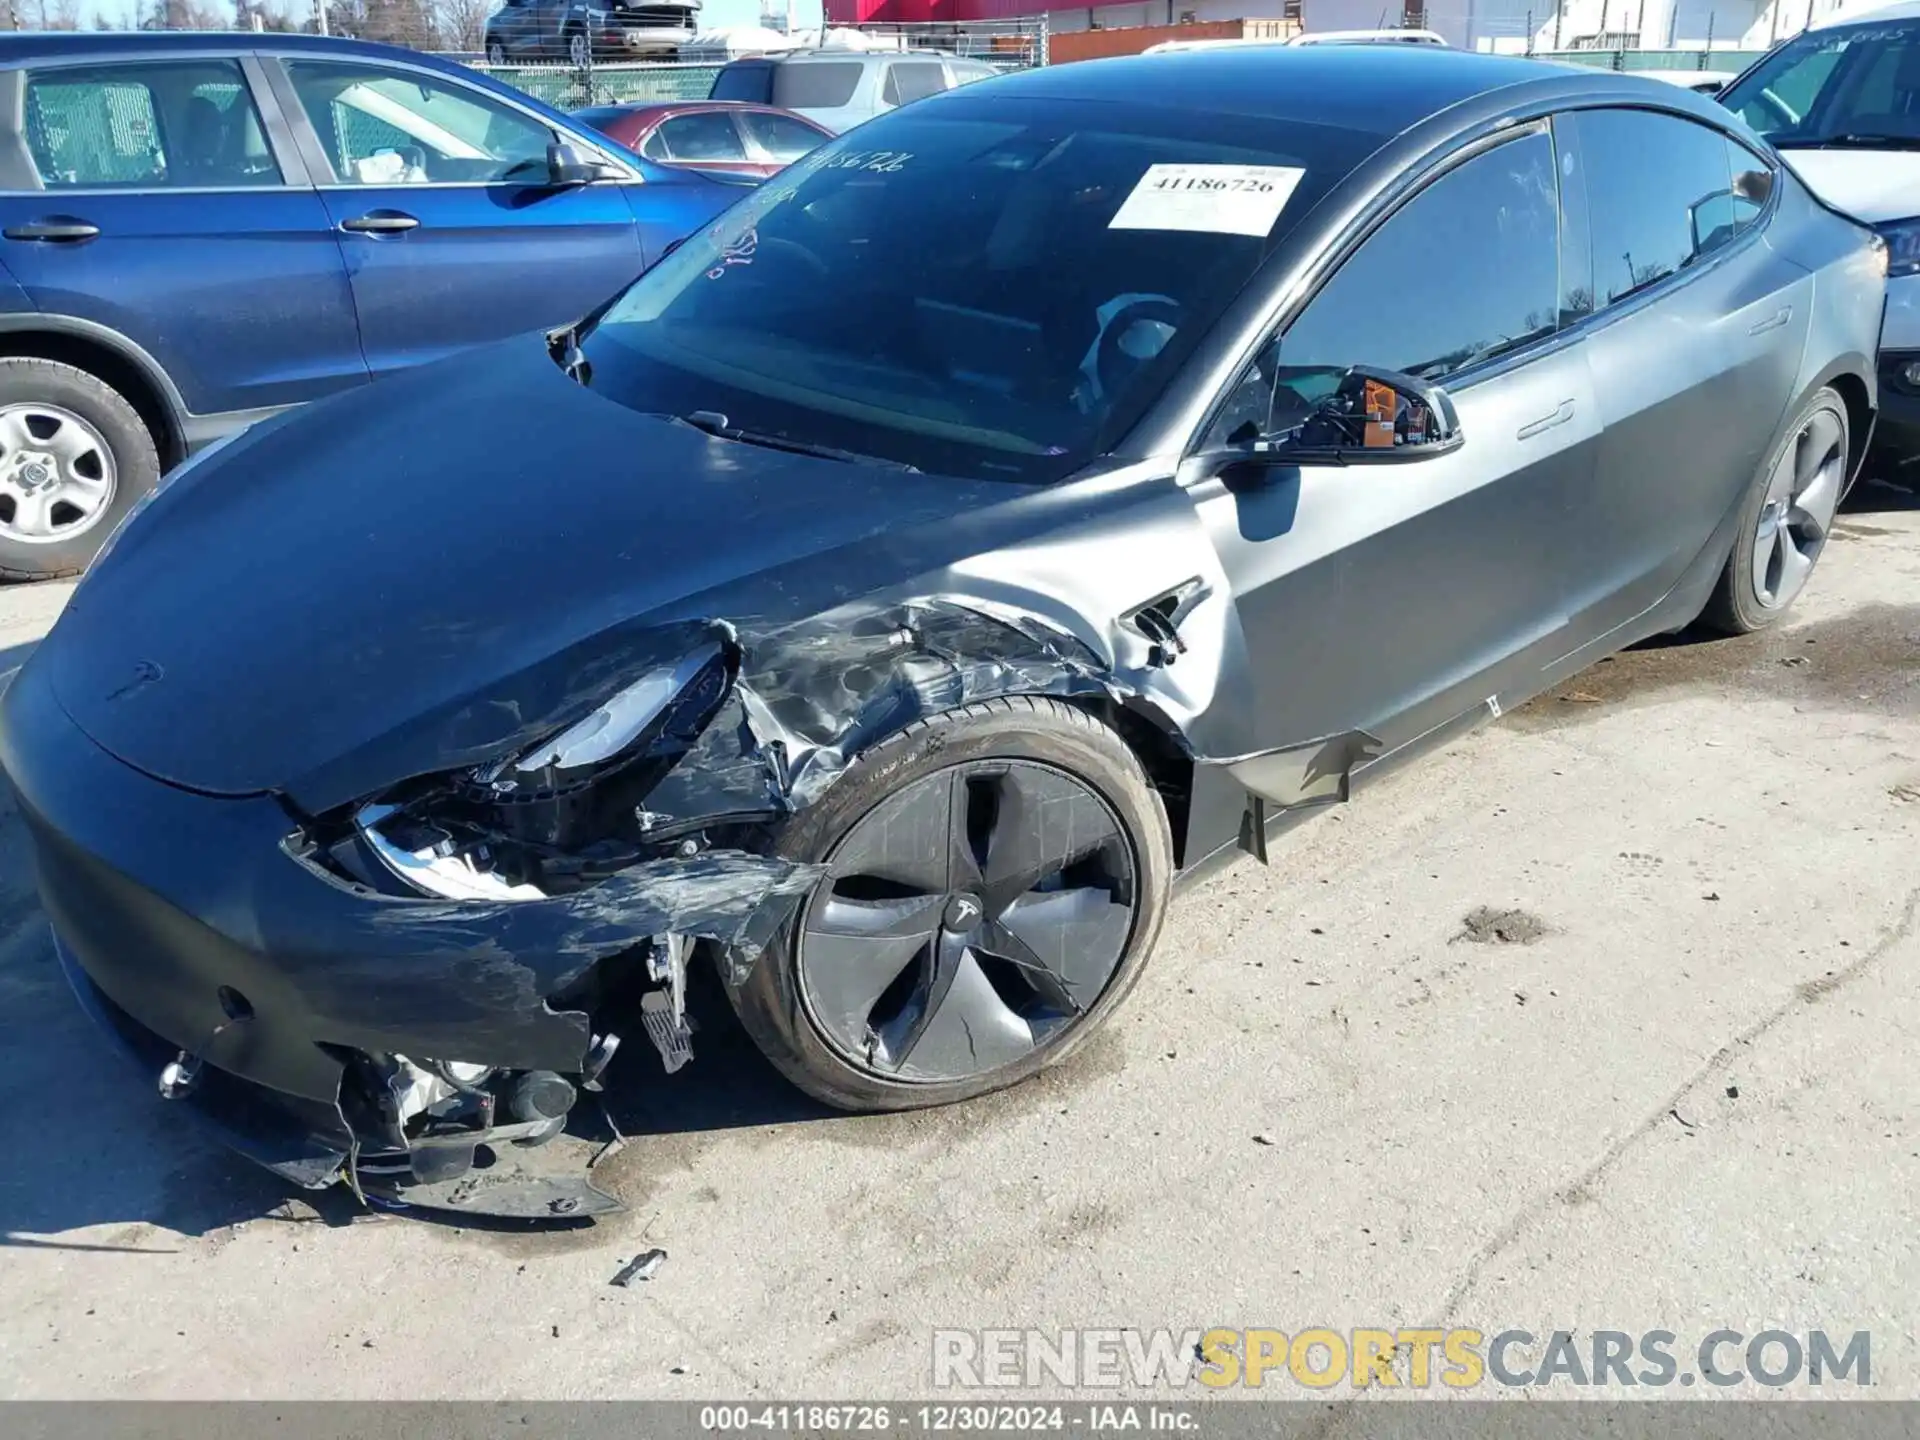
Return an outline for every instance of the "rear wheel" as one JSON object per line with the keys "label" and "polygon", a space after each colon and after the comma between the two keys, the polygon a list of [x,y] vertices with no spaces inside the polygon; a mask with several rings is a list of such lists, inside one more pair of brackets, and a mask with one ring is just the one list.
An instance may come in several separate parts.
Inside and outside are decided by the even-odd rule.
{"label": "rear wheel", "polygon": [[1823,388],[1810,397],[1787,427],[1754,481],[1724,573],[1701,618],[1708,625],[1727,634],[1749,633],[1773,624],[1801,593],[1826,545],[1846,480],[1851,452],[1848,415],[1843,399],[1832,388]]}
{"label": "rear wheel", "polygon": [[157,483],[161,471],[154,438],[127,399],[96,376],[70,365],[38,358],[0,359],[0,578],[41,579],[81,572],[131,506]]}
{"label": "rear wheel", "polygon": [[505,64],[507,59],[504,47],[499,41],[489,41],[485,49],[487,64],[494,66],[500,66]]}
{"label": "rear wheel", "polygon": [[592,51],[590,39],[586,32],[578,29],[569,32],[566,39],[568,62],[577,67],[584,67],[590,63]]}
{"label": "rear wheel", "polygon": [[871,752],[778,840],[781,854],[827,865],[827,877],[731,998],[746,1028],[770,1059],[805,1091],[842,1108],[896,1110],[953,1102],[1013,1084],[1067,1054],[1114,1008],[1134,983],[1159,931],[1173,864],[1165,814],[1137,759],[1116,734],[1083,712],[1050,700],[1019,698],[983,703],[920,723]]}

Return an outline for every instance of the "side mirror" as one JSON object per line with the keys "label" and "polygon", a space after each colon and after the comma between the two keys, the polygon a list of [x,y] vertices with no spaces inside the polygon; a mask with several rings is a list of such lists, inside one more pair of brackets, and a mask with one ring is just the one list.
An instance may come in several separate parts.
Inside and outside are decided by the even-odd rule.
{"label": "side mirror", "polygon": [[1273,465],[1409,463],[1448,454],[1459,448],[1464,441],[1453,402],[1441,387],[1399,372],[1358,365],[1345,372],[1334,391],[1293,427],[1255,440],[1245,461]]}
{"label": "side mirror", "polygon": [[587,184],[606,178],[613,172],[602,162],[585,160],[572,145],[557,138],[548,145],[546,154],[549,185],[563,187]]}

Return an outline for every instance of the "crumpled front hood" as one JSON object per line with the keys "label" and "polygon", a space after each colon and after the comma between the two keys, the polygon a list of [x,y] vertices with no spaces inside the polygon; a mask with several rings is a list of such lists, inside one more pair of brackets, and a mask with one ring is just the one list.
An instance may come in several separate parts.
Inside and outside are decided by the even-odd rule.
{"label": "crumpled front hood", "polygon": [[1780,151],[1783,157],[1807,185],[1828,204],[1865,223],[1874,224],[1920,216],[1920,153],[1905,151],[1791,148]]}
{"label": "crumpled front hood", "polygon": [[358,798],[353,788],[476,761],[569,722],[646,664],[674,659],[708,619],[803,615],[890,579],[873,545],[841,564],[834,552],[865,537],[930,524],[1019,495],[1023,487],[897,472],[735,444],[647,416],[578,387],[555,367],[538,337],[524,337],[365,387],[238,441],[165,490],[90,574],[32,663],[45,668],[62,706],[97,743],[129,764],[173,783],[220,795],[283,790],[312,810]]}

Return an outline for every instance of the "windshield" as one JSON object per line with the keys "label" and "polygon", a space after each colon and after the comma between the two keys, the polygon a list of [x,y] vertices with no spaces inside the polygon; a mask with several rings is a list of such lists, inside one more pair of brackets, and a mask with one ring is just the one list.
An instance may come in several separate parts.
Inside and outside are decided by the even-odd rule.
{"label": "windshield", "polygon": [[614,303],[583,343],[592,388],[644,412],[722,415],[730,428],[974,478],[1051,482],[1105,452],[1138,419],[1281,235],[1382,138],[1309,124],[1086,101],[970,100],[959,91],[888,114],[818,149],[761,187],[643,276]]}
{"label": "windshield", "polygon": [[1776,50],[1736,83],[1720,92],[1719,100],[1778,147],[1836,145],[1920,149],[1920,18],[1807,32]]}

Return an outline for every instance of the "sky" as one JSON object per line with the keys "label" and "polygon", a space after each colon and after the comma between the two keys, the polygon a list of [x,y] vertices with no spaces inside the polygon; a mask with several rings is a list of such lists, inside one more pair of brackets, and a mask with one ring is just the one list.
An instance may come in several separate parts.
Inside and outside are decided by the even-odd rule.
{"label": "sky", "polygon": [[[704,0],[701,23],[708,28],[718,28],[759,23],[760,0]],[[126,24],[136,10],[136,0],[95,0],[82,8],[84,12],[95,17],[110,17],[118,24]],[[821,0],[793,0],[794,25],[798,28],[810,28],[818,25],[821,13]]]}

